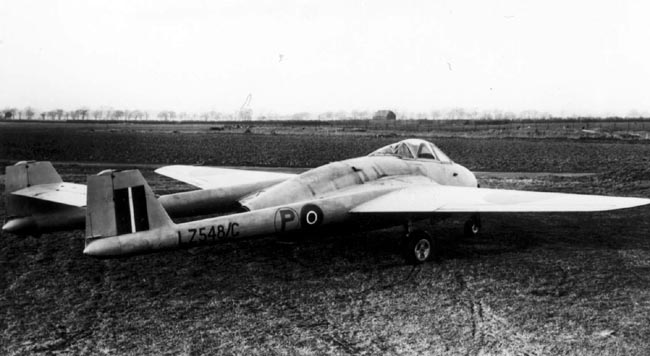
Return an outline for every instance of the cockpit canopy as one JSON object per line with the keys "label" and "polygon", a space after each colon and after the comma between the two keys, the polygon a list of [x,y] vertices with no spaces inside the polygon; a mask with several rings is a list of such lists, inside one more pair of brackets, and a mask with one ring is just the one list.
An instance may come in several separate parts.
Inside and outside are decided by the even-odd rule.
{"label": "cockpit canopy", "polygon": [[369,156],[375,156],[386,155],[395,156],[404,159],[416,159],[437,160],[441,162],[451,162],[451,160],[438,148],[433,144],[427,141],[419,139],[407,139],[381,148],[369,154]]}

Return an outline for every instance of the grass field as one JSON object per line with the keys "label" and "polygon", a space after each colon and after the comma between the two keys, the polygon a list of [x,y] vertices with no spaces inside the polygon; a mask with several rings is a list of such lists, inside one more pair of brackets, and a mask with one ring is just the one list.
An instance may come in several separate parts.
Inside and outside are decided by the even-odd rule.
{"label": "grass field", "polygon": [[650,140],[650,118],[554,118],[552,119],[486,119],[464,120],[459,119],[441,120],[370,120],[366,119],[350,120],[301,120],[257,121],[225,121],[155,122],[146,120],[136,121],[32,121],[0,120],[0,123],[15,124],[22,126],[35,125],[64,125],[68,127],[122,127],[126,125],[141,130],[159,130],[163,128],[170,131],[202,131],[206,130],[230,132],[242,132],[248,130],[255,133],[286,134],[292,135],[309,133],[314,134],[339,135],[373,135],[386,136],[416,133],[430,137],[512,138],[569,139]]}
{"label": "grass field", "polygon": [[[113,260],[96,260],[83,256],[83,231],[24,238],[1,234],[0,256],[0,354],[257,354],[261,355],[358,354],[400,354],[647,355],[650,350],[650,207],[595,214],[492,214],[483,216],[484,234],[480,239],[460,240],[462,220],[452,219],[432,227],[443,242],[442,261],[415,267],[405,265],[396,248],[402,231],[398,228],[362,233],[344,233],[321,236],[305,235],[292,244],[269,238]],[[189,127],[143,130],[120,126],[99,127],[25,126],[0,126],[0,162],[7,164],[26,158],[60,161],[125,162],[135,165],[178,163],[306,167],[366,153],[400,138],[368,135],[254,134],[203,131]],[[555,140],[502,140],[446,138],[434,141],[457,162],[481,171],[511,171],[596,172],[597,176],[482,176],[482,186],[650,197],[650,145],[638,142]],[[64,179],[83,183],[86,176],[105,168],[69,163],[58,166]],[[161,194],[188,188],[153,173],[151,166],[142,166],[147,181]],[[0,215],[4,216],[4,203],[0,203]]]}
{"label": "grass field", "polygon": [[[210,125],[197,125],[93,124],[28,123],[0,123],[0,163],[9,164],[26,159],[81,162],[101,162],[173,164],[177,163],[236,166],[243,165],[282,167],[313,167],[333,161],[367,154],[382,146],[409,137],[431,138],[426,133],[406,131],[391,135],[364,132],[341,135],[330,132],[317,132],[305,127],[285,128],[290,134],[269,134],[270,127],[254,129],[252,133],[244,133],[247,128],[242,127],[221,131],[212,131]],[[622,167],[634,169],[647,166],[650,161],[650,140],[586,140],[554,139],[437,137],[430,139],[456,161],[473,170],[495,171],[605,172]]]}

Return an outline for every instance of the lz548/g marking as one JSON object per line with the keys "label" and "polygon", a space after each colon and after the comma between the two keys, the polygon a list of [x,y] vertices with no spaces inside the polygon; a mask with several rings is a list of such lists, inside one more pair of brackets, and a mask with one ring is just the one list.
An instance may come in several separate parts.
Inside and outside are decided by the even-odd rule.
{"label": "lz548/g marking", "polygon": [[209,242],[215,242],[215,241],[231,237],[237,237],[239,234],[238,230],[239,224],[235,222],[230,222],[226,225],[216,225],[198,228],[199,229],[191,228],[186,230],[186,232],[182,232],[181,230],[177,231],[178,237],[178,244],[180,245],[197,244]]}

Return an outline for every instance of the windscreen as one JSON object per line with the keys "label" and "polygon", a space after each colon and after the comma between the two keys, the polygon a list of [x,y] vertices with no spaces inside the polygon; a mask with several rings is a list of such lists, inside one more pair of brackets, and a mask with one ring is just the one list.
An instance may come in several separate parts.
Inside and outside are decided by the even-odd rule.
{"label": "windscreen", "polygon": [[437,160],[444,163],[451,162],[450,158],[437,147],[431,143],[427,141],[419,139],[408,139],[381,148],[369,154],[369,156],[373,156],[386,155],[398,157],[404,159],[416,159]]}
{"label": "windscreen", "polygon": [[384,155],[388,155],[395,156],[400,158],[413,159],[414,157],[413,152],[409,149],[408,145],[403,142],[399,142],[394,144],[383,147],[369,154],[371,156]]}
{"label": "windscreen", "polygon": [[442,162],[451,162],[451,159],[437,147],[435,145],[431,144],[431,146],[434,152],[438,159]]}

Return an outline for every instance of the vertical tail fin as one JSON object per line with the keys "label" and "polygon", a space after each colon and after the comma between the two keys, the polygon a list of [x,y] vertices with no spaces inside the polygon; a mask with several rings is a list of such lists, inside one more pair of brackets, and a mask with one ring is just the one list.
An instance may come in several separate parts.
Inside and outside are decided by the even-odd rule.
{"label": "vertical tail fin", "polygon": [[12,166],[7,166],[5,170],[5,193],[10,193],[34,185],[63,182],[61,178],[50,162],[46,161],[21,161]]}
{"label": "vertical tail fin", "polygon": [[5,170],[5,187],[6,217],[26,216],[31,215],[36,209],[28,199],[10,194],[21,189],[36,185],[62,182],[61,178],[50,162],[46,161],[21,161],[11,166],[7,166]]}
{"label": "vertical tail fin", "polygon": [[86,239],[98,239],[106,237],[115,236],[156,229],[160,227],[172,225],[173,223],[141,174],[138,170],[130,170],[121,172],[105,171],[95,176],[88,176],[87,196]]}

